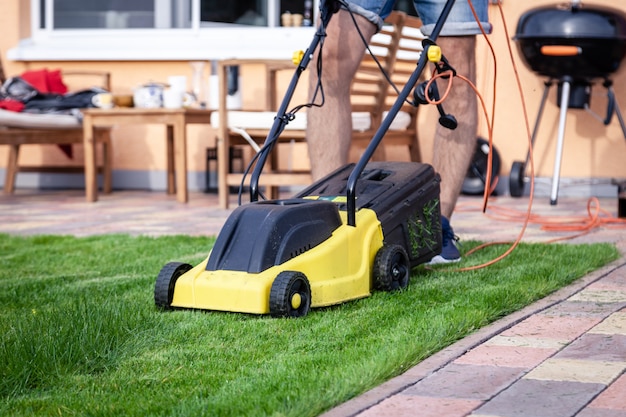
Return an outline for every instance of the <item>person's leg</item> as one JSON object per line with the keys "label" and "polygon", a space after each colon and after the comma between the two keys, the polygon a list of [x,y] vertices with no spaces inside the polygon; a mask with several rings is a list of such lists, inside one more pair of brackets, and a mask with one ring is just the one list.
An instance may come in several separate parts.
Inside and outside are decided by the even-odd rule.
{"label": "person's leg", "polygon": [[[459,79],[455,79],[451,90],[443,105],[447,113],[454,115],[458,122],[458,127],[453,131],[438,125],[434,139],[433,166],[442,178],[440,196],[442,215],[450,219],[461,191],[462,185],[475,150],[477,133],[477,99],[475,93],[467,83]],[[437,42],[444,54],[458,73],[468,78],[474,83],[476,78],[475,51],[476,36],[465,36],[461,37],[440,37]],[[440,93],[445,91],[445,84],[449,80],[439,80],[438,85]]]}
{"label": "person's leg", "polygon": [[[440,125],[437,126],[433,149],[433,168],[441,175],[440,194],[440,200],[442,220],[442,252],[431,260],[430,264],[454,262],[461,260],[461,256],[456,243],[458,239],[455,235],[449,220],[452,215],[476,146],[477,124],[477,99],[473,90],[467,83],[459,79],[455,79],[449,94],[443,104],[446,112],[455,116],[459,125],[456,129],[450,130]],[[461,37],[440,37],[438,43],[454,68],[460,74],[475,82],[475,57],[474,50],[476,41],[474,36],[465,36]],[[449,80],[438,80],[438,88],[440,92],[445,91],[445,84]]]}
{"label": "person's leg", "polygon": [[[324,104],[320,107],[314,106],[307,110],[307,141],[313,179],[315,181],[347,163],[350,146],[352,127],[350,95],[351,81],[362,59],[365,48],[348,11],[342,9],[330,19],[322,51],[322,79]],[[364,36],[368,41],[377,30],[376,26],[364,17],[355,14],[354,16]],[[311,99],[318,82],[317,65],[317,53],[311,61],[309,79],[309,95]],[[318,92],[315,103],[321,103],[321,92]]]}
{"label": "person's leg", "polygon": [[[471,87],[460,79],[456,79],[448,97],[443,104],[447,112],[455,116],[459,125],[454,131],[438,126],[434,142],[433,165],[442,178],[440,197],[442,215],[449,218],[452,214],[475,149],[477,130],[477,98]],[[436,41],[453,68],[461,75],[465,76],[474,82],[476,76],[475,53],[476,35],[481,33],[481,26],[486,33],[490,33],[492,28],[488,21],[488,0],[472,0],[474,12],[467,1],[457,1],[451,11],[439,37]],[[415,6],[424,24],[422,31],[429,37],[445,4],[445,0],[414,0]],[[438,83],[439,92],[445,91],[444,85],[445,79]],[[474,10],[481,24],[476,21]]]}
{"label": "person's leg", "polygon": [[[476,146],[477,124],[477,99],[471,87],[460,79],[454,79],[451,91],[443,104],[447,113],[454,115],[458,123],[456,130],[450,130],[438,125],[434,141],[433,166],[441,176],[440,195],[442,222],[442,253],[434,257],[430,263],[442,263],[459,261],[461,256],[456,245],[457,239],[451,226],[449,220],[452,215]],[[481,34],[480,25],[488,33],[492,30],[488,21],[487,0],[472,0],[480,21],[479,25],[467,1],[456,2],[440,35],[436,41],[453,68],[460,74],[475,82],[475,54],[476,34]],[[424,24],[422,30],[426,35],[430,36],[445,2],[444,0],[414,0],[415,6]],[[439,92],[445,91],[445,79],[438,82]]]}

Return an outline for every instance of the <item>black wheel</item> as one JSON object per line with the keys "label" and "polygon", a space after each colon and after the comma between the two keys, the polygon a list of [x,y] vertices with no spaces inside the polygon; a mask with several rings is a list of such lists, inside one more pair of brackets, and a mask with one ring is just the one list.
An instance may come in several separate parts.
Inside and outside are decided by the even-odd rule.
{"label": "black wheel", "polygon": [[307,278],[303,273],[294,271],[285,271],[278,274],[271,287],[269,302],[269,309],[272,317],[301,317],[307,315],[309,311],[311,303],[311,292],[310,285]]}
{"label": "black wheel", "polygon": [[375,257],[373,273],[373,279],[375,290],[392,291],[407,288],[410,275],[410,268],[407,254],[405,250],[401,245],[384,245],[378,252]]}
{"label": "black wheel", "polygon": [[501,160],[499,154],[494,145],[490,150],[489,141],[479,136],[476,140],[476,146],[474,154],[463,183],[461,193],[468,195],[483,195],[486,183],[489,158],[489,153],[492,153],[492,165],[490,185],[493,187],[500,173]]}
{"label": "black wheel", "polygon": [[165,265],[158,274],[155,285],[154,293],[155,305],[160,308],[170,310],[174,292],[175,284],[179,277],[192,268],[189,264],[177,262],[170,262]]}
{"label": "black wheel", "polygon": [[514,161],[511,169],[509,177],[509,181],[510,195],[513,197],[521,197],[524,192],[524,185],[525,163],[518,161]]}

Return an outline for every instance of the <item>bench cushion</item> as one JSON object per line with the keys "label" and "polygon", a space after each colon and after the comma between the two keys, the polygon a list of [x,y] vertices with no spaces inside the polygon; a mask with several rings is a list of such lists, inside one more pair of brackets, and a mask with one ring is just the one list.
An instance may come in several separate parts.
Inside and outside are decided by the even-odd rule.
{"label": "bench cushion", "polygon": [[39,114],[9,111],[0,109],[0,127],[2,126],[31,129],[56,129],[79,128],[82,126],[81,122],[78,117],[67,114]]}

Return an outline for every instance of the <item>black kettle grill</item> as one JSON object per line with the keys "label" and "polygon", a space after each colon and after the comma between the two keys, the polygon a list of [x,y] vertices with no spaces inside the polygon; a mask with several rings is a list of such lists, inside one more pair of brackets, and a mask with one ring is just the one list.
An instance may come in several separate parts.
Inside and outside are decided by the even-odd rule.
{"label": "black kettle grill", "polygon": [[[557,103],[560,107],[559,128],[550,203],[557,204],[558,190],[566,114],[568,108],[585,109],[589,111],[592,84],[600,80],[607,91],[608,103],[606,117],[600,118],[606,126],[611,122],[613,114],[617,115],[623,132],[626,139],[626,126],[617,102],[609,76],[618,70],[623,59],[626,55],[626,16],[622,11],[602,6],[583,6],[580,1],[573,0],[569,3],[540,7],[529,10],[520,17],[514,39],[527,66],[532,70],[547,79],[531,139],[533,146],[549,89],[555,82],[558,86],[557,95]],[[514,161],[510,175],[510,194],[517,198],[523,194],[525,178],[525,169],[529,159],[528,153],[525,162]]]}

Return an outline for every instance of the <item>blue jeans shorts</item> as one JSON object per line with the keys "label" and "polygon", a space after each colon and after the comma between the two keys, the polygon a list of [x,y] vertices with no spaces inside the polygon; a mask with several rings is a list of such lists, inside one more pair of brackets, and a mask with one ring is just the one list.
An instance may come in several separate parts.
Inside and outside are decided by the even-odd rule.
{"label": "blue jeans shorts", "polygon": [[[481,32],[467,0],[456,0],[440,35],[447,36],[477,35]],[[347,0],[350,10],[365,17],[381,29],[383,21],[392,11],[395,0]],[[424,25],[421,29],[426,36],[430,35],[445,4],[446,0],[414,0],[414,5],[419,16]],[[488,0],[471,0],[482,26],[486,33],[490,33],[492,28],[488,20]]]}

